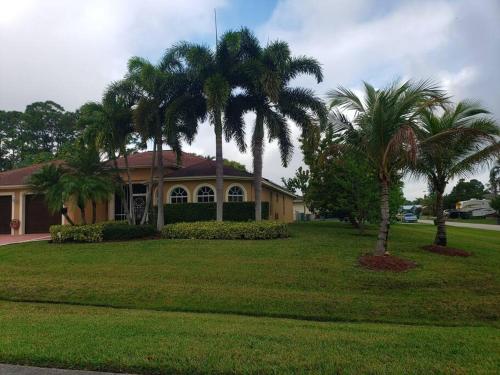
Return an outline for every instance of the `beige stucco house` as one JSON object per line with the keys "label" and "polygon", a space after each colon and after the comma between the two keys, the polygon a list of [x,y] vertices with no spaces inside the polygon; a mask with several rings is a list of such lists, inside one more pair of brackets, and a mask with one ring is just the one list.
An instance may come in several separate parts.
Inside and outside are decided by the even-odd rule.
{"label": "beige stucco house", "polygon": [[[0,173],[0,234],[9,234],[13,235],[33,233],[46,233],[53,224],[66,224],[65,219],[61,214],[51,214],[47,208],[43,196],[34,195],[29,189],[27,182],[30,176],[44,165],[39,164]],[[193,154],[183,153],[178,164],[174,151],[163,151],[163,158],[165,171],[164,186],[164,204],[181,204],[191,202],[203,203],[216,201],[219,197],[215,195],[215,162]],[[128,159],[133,183],[133,200],[137,216],[142,215],[149,184],[153,152],[143,152],[131,155]],[[290,223],[294,219],[293,194],[282,187],[264,178],[263,185],[262,200],[269,203],[269,218]],[[255,197],[252,181],[253,174],[230,167],[224,167],[224,196],[220,198],[226,202],[253,201]],[[99,203],[97,207],[97,221],[120,220],[125,218],[122,201],[119,195],[112,195],[108,201]],[[80,213],[72,202],[66,202],[69,217],[77,224],[81,221]],[[125,181],[125,161],[119,158],[118,165]],[[89,202],[87,211],[87,222],[91,221],[92,210]],[[11,223],[16,218],[19,222],[19,229],[12,228]]]}

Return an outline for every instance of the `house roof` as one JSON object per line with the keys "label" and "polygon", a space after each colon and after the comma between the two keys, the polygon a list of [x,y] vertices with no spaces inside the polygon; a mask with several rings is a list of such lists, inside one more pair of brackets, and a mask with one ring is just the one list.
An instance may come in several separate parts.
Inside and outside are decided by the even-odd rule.
{"label": "house roof", "polygon": [[[166,172],[165,178],[170,179],[183,179],[207,177],[210,178],[215,178],[216,172],[216,164],[214,160],[209,159],[189,153],[182,153],[179,164],[177,160],[175,152],[171,150],[163,151],[163,159],[165,168],[169,168],[171,172]],[[10,187],[26,185],[29,177],[34,173],[43,167],[46,163],[41,163],[0,173],[0,187]],[[128,156],[128,163],[130,168],[147,168],[151,166],[153,153],[151,150],[146,152],[136,153]],[[253,174],[245,171],[228,166],[224,166],[224,176],[227,177],[249,179],[253,178]],[[291,196],[296,196],[279,185],[269,180],[263,178],[263,184],[278,190]],[[118,158],[117,163],[119,168],[125,168],[125,162],[124,158]],[[60,163],[63,161],[57,160],[50,163]]]}
{"label": "house roof", "polygon": [[[208,160],[203,157],[188,153],[182,153],[180,162],[178,165],[176,155],[174,151],[170,150],[164,150],[163,153],[163,163],[165,167],[177,168],[182,167],[188,167],[206,160]],[[147,151],[145,152],[139,152],[129,155],[128,158],[129,167],[133,168],[144,167],[150,167],[152,163],[153,151]],[[121,157],[117,159],[117,163],[119,168],[125,168],[125,159]]]}

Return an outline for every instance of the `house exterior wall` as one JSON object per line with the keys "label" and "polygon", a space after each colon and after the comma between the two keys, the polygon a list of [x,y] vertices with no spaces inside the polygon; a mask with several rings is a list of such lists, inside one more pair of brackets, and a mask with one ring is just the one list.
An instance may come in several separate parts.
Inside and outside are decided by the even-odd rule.
{"label": "house exterior wall", "polygon": [[[293,197],[264,184],[262,191],[262,201],[269,201],[270,211],[269,219],[290,222],[294,221]],[[164,203],[169,204],[169,194],[170,190],[177,186],[183,186],[188,192],[188,202],[197,202],[196,195],[197,189],[204,185],[210,185],[215,190],[215,178],[192,178],[188,177],[171,180],[168,177],[167,169],[164,184]],[[0,195],[11,195],[13,199],[12,219],[20,219],[21,225],[19,229],[10,231],[12,235],[24,234],[25,217],[25,196],[31,193],[29,189],[25,186],[0,186]],[[224,182],[224,201],[227,201],[227,192],[230,187],[235,184],[240,186],[244,189],[245,195],[245,201],[255,201],[255,195],[252,179],[247,178],[229,177],[225,177]],[[106,221],[114,218],[114,197],[110,197],[110,201],[100,202],[97,203],[97,212],[96,217],[98,222]],[[131,170],[131,180],[135,183],[148,183],[150,178],[150,168],[137,168]],[[75,224],[82,224],[80,211],[74,202],[71,201],[66,203],[68,214]],[[87,202],[86,209],[86,217],[87,223],[91,223],[92,219],[92,207],[91,202]],[[127,182],[127,175],[123,173],[122,178]],[[69,224],[63,216],[62,224]]]}

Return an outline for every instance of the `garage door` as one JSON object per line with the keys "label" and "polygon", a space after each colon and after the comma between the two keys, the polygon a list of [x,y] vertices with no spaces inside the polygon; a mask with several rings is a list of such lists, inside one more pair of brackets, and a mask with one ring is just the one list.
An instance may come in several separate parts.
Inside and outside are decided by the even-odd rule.
{"label": "garage door", "polygon": [[0,196],[0,234],[11,234],[10,224],[12,212],[12,198],[9,194],[9,196]]}
{"label": "garage door", "polygon": [[48,209],[43,196],[35,195],[26,195],[25,208],[25,233],[48,233],[50,225],[61,224],[61,213],[52,214]]}

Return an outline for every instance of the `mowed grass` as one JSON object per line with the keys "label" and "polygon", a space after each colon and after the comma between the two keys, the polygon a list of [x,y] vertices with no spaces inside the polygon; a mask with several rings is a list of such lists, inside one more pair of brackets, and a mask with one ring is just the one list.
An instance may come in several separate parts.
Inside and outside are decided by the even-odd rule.
{"label": "mowed grass", "polygon": [[400,274],[368,271],[357,266],[357,257],[372,248],[376,237],[373,228],[364,237],[343,223],[292,224],[290,239],[267,241],[219,241],[163,240],[97,244],[70,244],[28,243],[0,248],[0,300],[49,302],[171,311],[226,313],[312,320],[375,322],[428,325],[480,325],[497,326],[500,313],[500,232],[449,227],[449,245],[474,252],[470,258],[448,257],[423,251],[420,247],[433,241],[435,227],[428,225],[395,225],[391,228],[390,249],[393,254],[417,261],[418,268]]}
{"label": "mowed grass", "polygon": [[498,347],[500,343],[497,329],[486,327],[443,327],[366,323],[312,322],[274,318],[118,309],[97,307],[0,302],[0,361],[49,367],[58,367],[154,374],[240,373],[247,374],[319,374],[497,374],[499,367]]}

